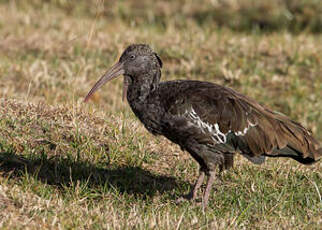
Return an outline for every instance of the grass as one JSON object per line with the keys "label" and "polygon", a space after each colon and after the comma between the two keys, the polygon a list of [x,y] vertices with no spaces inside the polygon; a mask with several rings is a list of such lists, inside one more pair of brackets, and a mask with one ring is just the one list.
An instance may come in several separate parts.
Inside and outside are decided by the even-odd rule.
{"label": "grass", "polygon": [[[321,63],[322,59],[321,8],[318,1],[281,1],[275,0],[265,4],[249,0],[237,1],[203,1],[197,4],[193,1],[127,1],[48,1],[32,0],[28,1],[1,1],[0,6],[0,97],[0,229],[7,229],[190,229],[318,229],[322,222],[321,181],[321,162],[307,168],[287,159],[270,159],[262,166],[256,166],[239,157],[233,170],[224,173],[217,182],[207,210],[187,201],[177,206],[174,202],[181,194],[187,192],[197,176],[197,165],[189,155],[163,138],[151,136],[133,115],[127,104],[121,100],[122,80],[115,80],[100,90],[89,104],[82,104],[83,98],[100,75],[117,60],[123,49],[130,43],[149,43],[160,55],[164,63],[163,80],[179,79],[196,79],[216,82],[233,88],[252,97],[300,122],[314,133],[317,139],[322,140],[322,125],[321,121],[322,95]],[[287,11],[292,15],[291,23],[284,18]]]}

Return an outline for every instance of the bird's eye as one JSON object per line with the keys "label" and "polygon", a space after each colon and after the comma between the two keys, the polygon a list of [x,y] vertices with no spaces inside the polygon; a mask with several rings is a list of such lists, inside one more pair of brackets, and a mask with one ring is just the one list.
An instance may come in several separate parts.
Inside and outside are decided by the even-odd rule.
{"label": "bird's eye", "polygon": [[131,60],[135,59],[135,55],[131,55],[130,58]]}

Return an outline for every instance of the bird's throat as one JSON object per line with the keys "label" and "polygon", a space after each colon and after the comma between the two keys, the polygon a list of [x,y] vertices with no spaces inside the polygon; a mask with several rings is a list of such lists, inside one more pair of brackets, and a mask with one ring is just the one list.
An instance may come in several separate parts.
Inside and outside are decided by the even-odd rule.
{"label": "bird's throat", "polygon": [[136,77],[125,76],[124,79],[123,91],[123,95],[126,96],[127,99],[130,104],[133,103],[146,103],[149,95],[158,88],[159,84],[160,75],[160,71],[156,73],[152,74],[147,74]]}

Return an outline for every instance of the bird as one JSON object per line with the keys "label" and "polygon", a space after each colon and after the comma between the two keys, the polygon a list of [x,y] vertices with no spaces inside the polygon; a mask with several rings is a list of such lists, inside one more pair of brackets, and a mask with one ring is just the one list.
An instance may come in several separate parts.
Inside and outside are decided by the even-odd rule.
{"label": "bird", "polygon": [[206,186],[202,195],[202,207],[207,207],[211,190],[215,179],[217,170],[222,171],[233,167],[235,154],[239,153],[253,163],[258,164],[264,163],[267,157],[286,157],[291,158],[302,164],[309,165],[320,160],[322,153],[322,148],[320,144],[306,128],[281,113],[276,112],[248,97],[230,88],[215,83],[193,80],[182,80],[160,81],[163,64],[159,55],[146,44],[132,44],[127,47],[120,57],[118,62],[109,69],[96,83],[85,97],[84,102],[88,101],[93,94],[106,83],[120,75],[124,75],[123,90],[123,98],[126,97],[129,104],[136,117],[140,120],[148,131],[154,135],[162,135],[179,146],[183,151],[187,151],[199,163],[199,175],[195,183],[191,188],[189,193],[181,197],[177,200],[196,200],[198,192],[207,176]]}

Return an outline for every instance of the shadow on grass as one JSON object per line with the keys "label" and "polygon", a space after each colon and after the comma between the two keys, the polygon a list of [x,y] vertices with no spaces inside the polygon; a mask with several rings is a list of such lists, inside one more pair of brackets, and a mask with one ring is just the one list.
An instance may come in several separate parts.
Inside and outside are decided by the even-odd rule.
{"label": "shadow on grass", "polygon": [[161,194],[189,183],[180,181],[173,177],[163,176],[156,175],[139,167],[129,167],[117,168],[117,166],[98,166],[86,161],[75,161],[75,159],[58,157],[49,158],[43,154],[40,156],[33,155],[29,157],[23,157],[13,152],[3,150],[0,154],[0,172],[11,178],[22,178],[27,174],[44,183],[58,187],[63,191],[65,187],[75,186],[75,183],[85,184],[87,189],[95,189],[96,192],[104,192],[106,188],[116,190],[121,194],[123,193],[132,194],[136,197],[154,196],[156,193]]}

